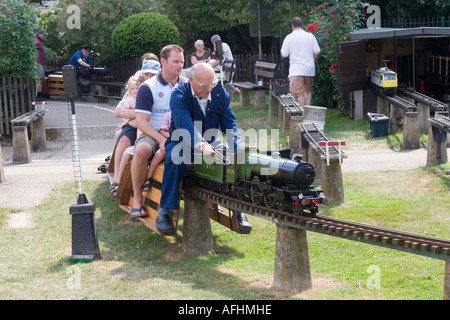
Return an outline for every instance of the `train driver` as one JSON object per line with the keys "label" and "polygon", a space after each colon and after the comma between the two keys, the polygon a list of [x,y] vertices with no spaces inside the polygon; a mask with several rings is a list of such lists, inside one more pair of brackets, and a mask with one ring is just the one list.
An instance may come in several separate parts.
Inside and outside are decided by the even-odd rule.
{"label": "train driver", "polygon": [[[213,67],[209,64],[202,62],[193,66],[188,82],[177,88],[171,95],[170,106],[172,114],[172,120],[169,132],[171,136],[166,140],[166,158],[161,189],[160,207],[156,221],[158,231],[165,233],[174,232],[169,212],[170,209],[178,209],[179,195],[179,185],[186,171],[187,162],[191,163],[192,159],[179,159],[187,154],[181,150],[182,155],[180,157],[180,148],[175,148],[181,141],[175,141],[174,130],[183,129],[190,133],[190,141],[182,141],[191,150],[190,155],[194,155],[194,147],[206,156],[212,155],[215,151],[208,142],[203,140],[203,136],[208,129],[220,129],[224,134],[228,133],[229,147],[231,143],[236,151],[241,145],[241,139],[235,117],[230,104],[230,96],[216,79]],[[247,219],[246,215],[240,212],[235,212],[242,229],[251,230],[251,226]],[[201,122],[201,128],[197,128],[197,122]],[[230,139],[229,132],[234,132]]]}

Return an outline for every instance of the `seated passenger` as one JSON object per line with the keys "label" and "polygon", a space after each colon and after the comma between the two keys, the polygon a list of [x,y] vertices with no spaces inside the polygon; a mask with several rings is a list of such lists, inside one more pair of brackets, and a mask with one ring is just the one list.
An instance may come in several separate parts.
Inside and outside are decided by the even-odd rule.
{"label": "seated passenger", "polygon": [[160,148],[162,154],[165,155],[165,144],[166,138],[160,133],[159,128],[166,112],[170,112],[169,102],[171,94],[176,88],[186,82],[185,78],[180,76],[184,62],[184,52],[182,48],[176,45],[168,45],[161,50],[160,58],[162,66],[161,72],[156,76],[144,82],[139,89],[136,100],[136,117],[138,129],[142,132],[136,141],[135,146],[134,154],[131,166],[131,172],[134,196],[134,203],[131,212],[132,217],[139,217],[147,215],[143,206],[142,192],[141,188],[145,181],[147,174],[147,169],[148,161]]}

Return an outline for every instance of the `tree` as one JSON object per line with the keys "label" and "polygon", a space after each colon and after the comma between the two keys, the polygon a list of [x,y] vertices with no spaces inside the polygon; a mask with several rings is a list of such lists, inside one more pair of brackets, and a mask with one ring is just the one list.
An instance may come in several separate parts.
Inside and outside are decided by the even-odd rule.
{"label": "tree", "polygon": [[0,74],[4,76],[21,77],[34,76],[35,72],[37,53],[35,45],[35,39],[38,29],[37,17],[38,18],[36,6],[24,2],[19,0],[4,0],[0,2],[0,30],[2,30],[2,41],[0,41]]}
{"label": "tree", "polygon": [[159,55],[161,49],[166,45],[171,44],[178,44],[180,39],[177,27],[167,18],[161,14],[151,13],[140,13],[127,18],[118,25],[114,30],[112,34],[112,47],[115,55],[122,58],[135,57],[139,57],[146,52],[152,52]]}
{"label": "tree", "polygon": [[[61,5],[63,10],[58,18],[58,26],[57,30],[61,36],[61,41],[66,45],[72,45],[71,51],[78,50],[81,45],[88,44],[93,48],[93,52],[104,58],[110,57],[112,53],[111,48],[111,36],[114,29],[119,23],[129,16],[139,13],[158,10],[157,2],[153,0],[129,0],[125,1],[121,0],[64,0]],[[79,20],[79,27],[75,24]]]}
{"label": "tree", "polygon": [[338,92],[337,76],[337,46],[339,42],[346,41],[350,32],[362,26],[365,20],[364,16],[364,12],[366,5],[356,1],[348,0],[329,0],[323,2],[312,10],[309,17],[310,22],[303,26],[307,31],[314,34],[321,48],[321,52],[317,67],[315,79],[313,85],[313,104],[330,107],[335,106],[335,102],[340,101],[340,96]]}

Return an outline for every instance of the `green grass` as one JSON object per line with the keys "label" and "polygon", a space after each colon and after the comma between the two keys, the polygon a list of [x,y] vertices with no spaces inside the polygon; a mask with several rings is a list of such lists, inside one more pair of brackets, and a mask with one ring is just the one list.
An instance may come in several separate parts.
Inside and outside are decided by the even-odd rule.
{"label": "green grass", "polygon": [[[250,216],[254,231],[249,235],[239,235],[212,221],[214,252],[195,258],[183,258],[181,248],[183,220],[181,216],[177,236],[162,237],[149,230],[141,223],[132,221],[110,196],[107,181],[85,181],[84,185],[87,198],[96,204],[95,218],[102,259],[91,263],[71,264],[71,218],[68,207],[74,203],[76,192],[72,183],[56,188],[41,205],[21,210],[0,209],[0,299],[218,299],[222,300],[251,299],[356,299],[441,300],[443,295],[444,267],[443,261],[333,237],[308,231],[308,241],[314,289],[294,295],[273,291],[271,287],[273,278],[276,232],[276,224]],[[321,214],[450,239],[450,204],[448,200],[450,177],[444,173],[450,166],[446,164],[435,167],[403,171],[343,173],[345,204],[320,207]],[[365,123],[356,123],[352,130],[352,121],[334,115],[333,123],[326,124],[337,140],[346,135],[362,145],[384,143],[384,139],[370,140],[365,134],[367,128]],[[256,113],[251,107],[241,111],[235,102],[234,107],[240,121],[257,121],[262,128],[268,124],[263,111]],[[13,229],[8,227],[8,219],[12,214],[31,214],[34,224],[32,228]]]}

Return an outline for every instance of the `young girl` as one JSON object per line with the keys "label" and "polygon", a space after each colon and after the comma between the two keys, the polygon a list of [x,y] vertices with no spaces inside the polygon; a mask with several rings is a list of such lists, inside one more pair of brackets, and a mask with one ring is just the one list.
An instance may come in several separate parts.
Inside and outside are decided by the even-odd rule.
{"label": "young girl", "polygon": [[114,197],[120,181],[117,176],[122,156],[125,150],[126,149],[134,144],[137,136],[137,125],[135,117],[135,105],[137,92],[142,81],[142,78],[138,76],[133,76],[128,79],[127,86],[128,90],[117,106],[114,113],[115,117],[123,118],[124,122],[116,129],[116,139],[114,153],[114,172],[115,174],[114,181],[111,185],[110,190]]}

